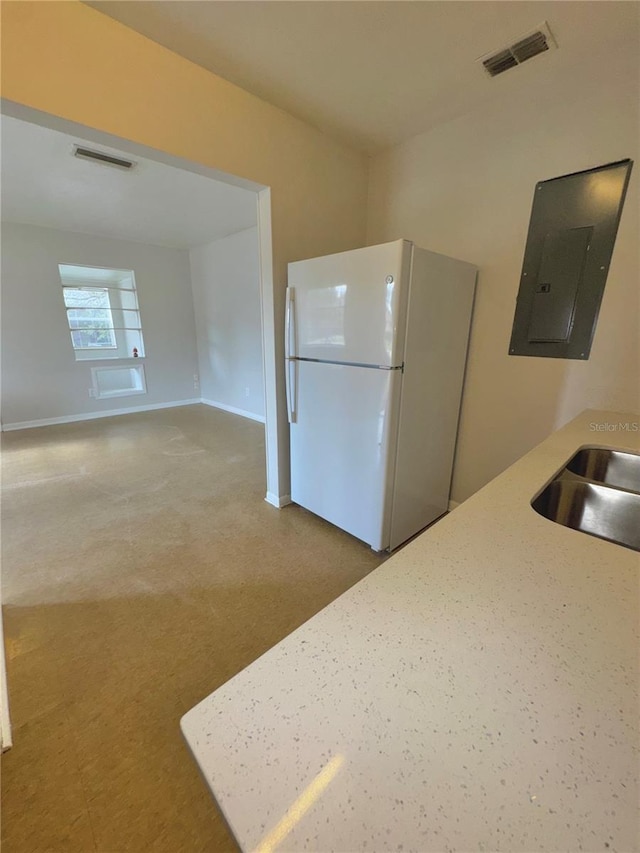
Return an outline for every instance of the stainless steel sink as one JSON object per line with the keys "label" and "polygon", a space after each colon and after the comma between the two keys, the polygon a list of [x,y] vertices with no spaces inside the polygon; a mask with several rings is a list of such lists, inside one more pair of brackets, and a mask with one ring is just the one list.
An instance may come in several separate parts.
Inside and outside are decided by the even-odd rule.
{"label": "stainless steel sink", "polygon": [[532,500],[531,505],[536,512],[555,523],[640,551],[640,455],[622,451],[588,446],[579,450],[555,476],[553,480]]}
{"label": "stainless steel sink", "polygon": [[595,447],[587,447],[578,451],[566,465],[567,470],[593,481],[640,493],[640,455],[621,451]]}
{"label": "stainless steel sink", "polygon": [[553,480],[534,501],[532,506],[538,513],[555,522],[579,531],[640,551],[640,494],[587,482],[561,478]]}

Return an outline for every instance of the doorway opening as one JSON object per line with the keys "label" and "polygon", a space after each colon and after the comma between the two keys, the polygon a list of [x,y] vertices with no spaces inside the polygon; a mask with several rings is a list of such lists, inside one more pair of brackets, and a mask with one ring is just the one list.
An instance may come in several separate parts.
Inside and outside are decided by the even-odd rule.
{"label": "doorway opening", "polygon": [[[200,337],[197,341],[197,368],[191,372],[193,402],[202,400],[265,422],[266,500],[279,507],[277,412],[276,407],[275,344],[270,191],[268,187],[99,131],[17,104],[4,101],[2,105],[3,118],[25,124],[33,131],[47,131],[62,135],[69,141],[68,163],[92,169],[95,175],[109,173],[115,177],[143,184],[145,172],[182,175],[191,188],[195,211],[168,194],[165,198],[164,222],[172,218],[197,220],[198,204],[204,212],[199,238],[189,248],[191,270],[198,269],[199,284],[193,285],[192,300],[196,304],[195,317]],[[252,380],[240,377],[235,398],[217,399],[215,386],[205,393],[205,385],[225,361],[239,367],[227,354],[221,359],[220,351],[207,336],[216,331],[208,315],[213,309],[211,293],[207,294],[207,262],[213,263],[222,255],[228,260],[230,253],[247,256],[246,249],[252,238],[257,291],[254,315],[258,340],[253,342]],[[196,182],[222,188],[226,193],[226,210],[242,196],[251,203],[251,221],[229,215],[228,233],[221,233],[219,221],[217,233],[206,235],[207,208],[193,188]],[[144,168],[132,168],[129,175],[105,162],[84,162],[86,158],[74,159],[78,144],[113,158],[132,160]],[[39,420],[47,421],[46,410],[33,417],[12,417],[5,407],[3,416],[4,426]],[[150,386],[150,369],[154,346],[150,330],[145,329],[146,386]],[[143,215],[132,228],[132,241],[144,242]],[[93,265],[92,258],[60,257],[57,263]],[[107,194],[96,197],[96,204],[108,208],[113,199]],[[229,298],[229,288],[218,277],[219,296]],[[248,299],[240,306],[227,298],[228,311],[248,308]],[[138,280],[142,317],[145,317],[144,297]],[[128,354],[141,359],[134,365],[139,368],[143,359],[141,347],[137,353]],[[58,198],[68,201],[63,189],[57,186]],[[84,223],[75,230],[87,232],[91,230]],[[141,383],[134,383],[134,392],[141,393]],[[71,196],[77,187],[67,186]],[[141,400],[139,396],[128,409]],[[233,330],[227,321],[226,330]]]}

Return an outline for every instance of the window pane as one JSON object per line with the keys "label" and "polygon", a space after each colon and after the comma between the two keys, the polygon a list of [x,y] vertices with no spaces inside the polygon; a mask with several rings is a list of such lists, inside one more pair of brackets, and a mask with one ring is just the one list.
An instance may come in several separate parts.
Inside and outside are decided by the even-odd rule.
{"label": "window pane", "polygon": [[116,348],[116,342],[113,330],[72,330],[71,333],[73,345],[75,349],[94,348]]}
{"label": "window pane", "polygon": [[117,346],[113,320],[108,290],[96,288],[77,288],[63,287],[63,293],[73,345],[75,349],[106,348],[113,349]]}
{"label": "window pane", "polygon": [[91,289],[71,288],[65,287],[63,290],[65,305],[70,308],[74,307],[83,308],[110,308],[110,304],[108,292],[104,289]]}
{"label": "window pane", "polygon": [[85,328],[96,329],[109,329],[113,328],[113,321],[111,311],[104,309],[84,309],[74,308],[67,311],[70,329],[81,329]]}

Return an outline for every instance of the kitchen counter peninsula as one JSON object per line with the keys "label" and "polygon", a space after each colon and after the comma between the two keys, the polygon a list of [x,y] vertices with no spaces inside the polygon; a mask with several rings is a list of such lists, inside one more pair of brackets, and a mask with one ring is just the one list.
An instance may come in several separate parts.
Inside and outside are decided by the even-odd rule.
{"label": "kitchen counter peninsula", "polygon": [[241,848],[246,851],[528,851],[630,851],[638,849],[638,583],[639,553],[555,523],[535,513],[529,502],[581,445],[596,445],[638,451],[638,415],[587,411],[557,432],[183,716],[182,731]]}

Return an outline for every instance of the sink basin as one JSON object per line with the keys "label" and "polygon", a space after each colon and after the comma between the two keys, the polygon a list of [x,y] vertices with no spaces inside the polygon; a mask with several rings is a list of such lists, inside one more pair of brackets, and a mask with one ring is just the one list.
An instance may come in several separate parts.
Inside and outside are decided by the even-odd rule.
{"label": "sink basin", "polygon": [[595,447],[587,447],[578,451],[566,465],[566,470],[589,480],[640,493],[640,455],[626,452]]}
{"label": "sink basin", "polygon": [[640,494],[591,482],[560,478],[552,481],[532,503],[533,509],[541,515],[553,521],[576,530],[640,551]]}

